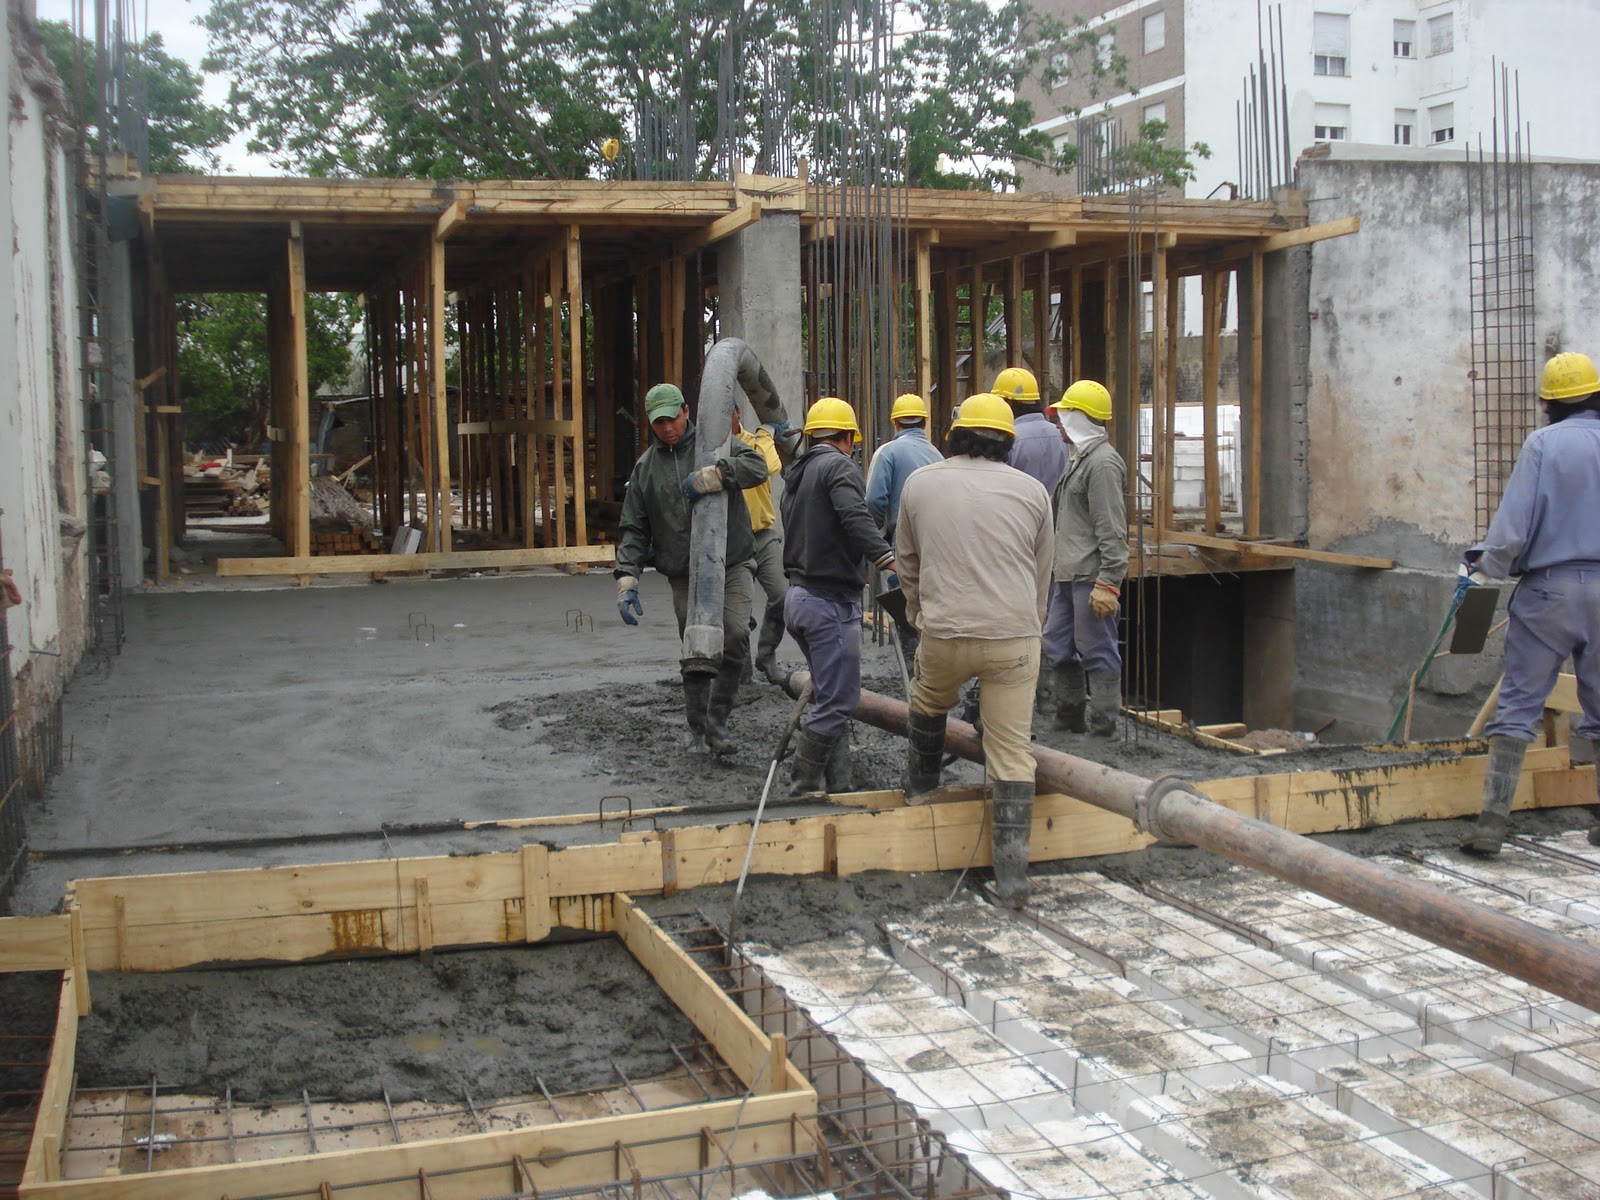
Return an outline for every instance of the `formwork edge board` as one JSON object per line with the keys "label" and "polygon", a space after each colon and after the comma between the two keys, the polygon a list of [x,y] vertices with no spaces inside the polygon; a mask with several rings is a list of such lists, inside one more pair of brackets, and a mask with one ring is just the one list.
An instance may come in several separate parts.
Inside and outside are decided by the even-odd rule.
{"label": "formwork edge board", "polygon": [[51,1050],[22,1180],[24,1195],[29,1182],[52,1182],[59,1176],[59,1155],[64,1153],[66,1124],[75,1075],[78,1017],[75,972],[69,969],[64,971],[58,1001],[58,1010]]}
{"label": "formwork edge board", "polygon": [[488,569],[576,564],[609,564],[615,562],[615,546],[608,544],[596,545],[468,551],[441,551],[411,554],[308,555],[295,557],[221,558],[216,561],[218,577],[265,575],[323,574],[456,569]]}
{"label": "formwork edge board", "polygon": [[768,1076],[773,1042],[758,1026],[665,931],[660,928],[624,894],[613,897],[613,914],[617,935],[679,1010],[715,1048],[747,1088],[760,1093],[795,1090],[811,1091],[810,1085],[786,1059],[787,1078],[779,1086]]}
{"label": "formwork edge board", "polygon": [[600,1185],[614,1180],[612,1152],[619,1143],[628,1147],[643,1174],[660,1174],[701,1169],[702,1129],[711,1128],[731,1150],[733,1164],[793,1153],[792,1118],[814,1118],[817,1096],[808,1088],[800,1091],[727,1099],[644,1113],[608,1116],[519,1130],[478,1134],[248,1163],[222,1164],[156,1173],[64,1181],[26,1181],[18,1194],[30,1200],[214,1200],[221,1195],[316,1195],[324,1183],[343,1197],[354,1192],[364,1199],[418,1196],[418,1171],[426,1171],[434,1200],[483,1195],[483,1180],[472,1181],[469,1172],[496,1171],[495,1193],[509,1183],[512,1156],[522,1156],[540,1189]]}
{"label": "formwork edge board", "polygon": [[63,970],[72,966],[74,961],[71,919],[69,914],[31,917],[0,917],[0,973]]}

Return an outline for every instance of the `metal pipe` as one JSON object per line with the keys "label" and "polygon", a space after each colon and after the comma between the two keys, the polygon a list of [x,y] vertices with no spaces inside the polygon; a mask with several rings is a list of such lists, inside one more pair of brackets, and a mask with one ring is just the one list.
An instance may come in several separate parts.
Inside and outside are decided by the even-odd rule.
{"label": "metal pipe", "polygon": [[[1600,993],[1600,950],[1457,897],[1383,867],[1217,805],[1173,775],[1151,780],[1034,744],[1039,789],[1064,794],[1131,819],[1140,830],[1163,839],[1186,842],[1314,892],[1589,1009],[1595,1009]],[[854,717],[902,737],[908,730],[908,705],[863,689]],[[981,761],[981,745],[972,726],[953,717],[947,720],[946,747],[965,758]],[[807,678],[802,671],[790,677],[790,688]]]}
{"label": "metal pipe", "polygon": [[[722,490],[695,502],[691,517],[689,597],[679,664],[685,674],[715,674],[721,658],[724,639],[723,618],[728,516],[728,493]],[[783,424],[788,420],[786,410],[759,358],[743,340],[724,337],[708,352],[703,369],[696,416],[695,468],[715,464],[730,438],[736,384],[744,392],[761,423]]]}

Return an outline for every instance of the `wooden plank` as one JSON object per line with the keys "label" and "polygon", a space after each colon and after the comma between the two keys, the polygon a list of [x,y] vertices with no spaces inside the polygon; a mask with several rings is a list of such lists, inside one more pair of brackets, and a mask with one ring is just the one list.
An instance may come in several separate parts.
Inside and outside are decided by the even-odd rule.
{"label": "wooden plank", "polygon": [[415,903],[415,917],[417,928],[417,942],[419,953],[425,957],[431,956],[434,944],[434,929],[429,880],[424,874],[414,880]]}
{"label": "wooden plank", "polygon": [[783,1065],[789,1078],[777,1082],[768,1077],[775,1059],[771,1040],[683,949],[622,894],[612,898],[617,935],[680,1011],[713,1046],[745,1086],[762,1095],[781,1090],[811,1091],[810,1085],[785,1058]]}
{"label": "wooden plank", "polygon": [[[1167,426],[1170,410],[1167,400],[1168,388],[1173,384],[1168,375],[1168,355],[1163,351],[1166,331],[1167,279],[1166,250],[1158,238],[1152,252],[1152,320],[1150,334],[1151,373],[1152,457],[1150,477],[1152,489],[1151,510],[1157,529],[1163,529],[1170,525],[1171,495],[1167,485],[1169,477],[1168,462],[1172,447]],[[1137,297],[1138,287],[1130,280],[1130,310],[1137,311],[1140,305]]]}
{"label": "wooden plank", "polygon": [[574,533],[576,544],[580,546],[588,544],[587,514],[587,475],[584,409],[584,386],[586,377],[583,354],[585,331],[581,246],[578,227],[568,226],[565,269],[569,315],[568,325],[570,340],[568,371],[570,382],[570,418],[572,431]]}
{"label": "wooden plank", "polygon": [[550,913],[550,851],[541,844],[531,843],[523,846],[520,855],[523,885],[524,941],[530,943],[548,938],[551,928]]}
{"label": "wooden plank", "polygon": [[431,552],[403,555],[377,554],[267,558],[222,558],[217,561],[218,577],[264,575],[331,574],[350,573],[535,567],[577,563],[607,565],[615,562],[615,546],[607,545],[519,548],[496,550]]}
{"label": "wooden plank", "polygon": [[600,892],[652,893],[660,891],[662,880],[660,853],[656,846],[643,844],[567,846],[550,853],[549,889],[552,897],[589,895]]}
{"label": "wooden plank", "polygon": [[1576,678],[1572,673],[1563,672],[1558,675],[1556,683],[1544,707],[1558,712],[1571,713],[1580,713],[1584,710],[1578,696]]}
{"label": "wooden plank", "polygon": [[58,1010],[50,1053],[26,1163],[23,1170],[21,1195],[29,1195],[29,1185],[55,1181],[60,1177],[61,1149],[65,1144],[65,1128],[75,1078],[78,1017],[76,1002],[77,984],[70,969],[64,972],[58,998]]}
{"label": "wooden plank", "polygon": [[1250,383],[1246,409],[1249,431],[1246,471],[1248,481],[1244,530],[1246,537],[1259,537],[1261,529],[1261,462],[1263,399],[1264,263],[1262,251],[1255,249],[1251,256],[1251,288]]}
{"label": "wooden plank", "polygon": [[437,1200],[458,1200],[503,1191],[512,1159],[518,1156],[540,1191],[599,1189],[616,1179],[617,1146],[624,1146],[645,1175],[691,1172],[702,1168],[703,1129],[711,1129],[728,1148],[732,1166],[787,1156],[793,1152],[792,1121],[816,1115],[816,1094],[807,1086],[802,1089],[538,1127],[237,1164],[224,1164],[148,1174],[67,1181],[29,1187],[23,1194],[35,1200],[212,1200],[229,1194],[316,1195],[325,1185],[331,1194],[374,1200],[418,1196],[418,1172],[427,1172],[427,1183]]}
{"label": "wooden plank", "polygon": [[[91,999],[88,968],[84,943],[80,908],[74,900],[69,907],[70,933],[73,975],[76,985],[77,1012],[80,1017],[91,1012]],[[0,937],[0,945],[4,945],[4,939]]]}
{"label": "wooden plank", "polygon": [[1320,562],[1369,569],[1393,569],[1396,560],[1390,559],[1321,551],[1269,542],[1237,540],[1186,531],[1163,530],[1159,540],[1184,545],[1221,550],[1261,557],[1290,559]]}
{"label": "wooden plank", "polygon": [[430,441],[434,457],[434,477],[430,482],[428,520],[431,544],[436,552],[448,552],[452,544],[452,507],[449,459],[449,431],[447,405],[445,346],[445,243],[436,236],[430,242],[429,268],[426,275],[428,293],[427,344],[428,370],[433,420],[430,428],[424,430],[424,437]]}
{"label": "wooden plank", "polygon": [[932,395],[933,379],[933,344],[934,340],[931,263],[932,238],[926,234],[918,234],[915,243],[914,283],[916,355],[916,392],[927,402]]}
{"label": "wooden plank", "polygon": [[1356,233],[1361,229],[1361,217],[1350,216],[1275,233],[1261,238],[1237,242],[1223,247],[1214,254],[1217,259],[1233,259],[1278,251]]}
{"label": "wooden plank", "polygon": [[304,241],[297,227],[287,241],[287,333],[290,357],[286,367],[289,477],[285,497],[289,501],[290,519],[286,528],[285,549],[289,556],[310,555],[310,401],[306,320],[306,295]]}
{"label": "wooden plank", "polygon": [[1221,505],[1221,478],[1219,444],[1220,346],[1220,330],[1223,315],[1220,310],[1221,280],[1218,271],[1208,270],[1202,276],[1203,333],[1202,344],[1204,478],[1205,529],[1207,533],[1219,533],[1222,528]]}
{"label": "wooden plank", "polygon": [[69,969],[74,964],[72,922],[67,914],[35,917],[0,917],[0,973]]}

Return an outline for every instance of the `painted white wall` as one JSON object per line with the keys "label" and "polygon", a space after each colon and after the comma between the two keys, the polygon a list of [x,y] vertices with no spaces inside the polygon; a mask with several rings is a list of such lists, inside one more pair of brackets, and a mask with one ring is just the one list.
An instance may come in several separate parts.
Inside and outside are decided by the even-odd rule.
{"label": "painted white wall", "polygon": [[[82,539],[62,541],[61,518],[82,515],[83,457],[72,324],[77,308],[71,249],[70,166],[50,132],[50,119],[39,89],[46,86],[38,59],[27,63],[28,44],[12,41],[10,28],[0,54],[0,88],[11,97],[2,144],[7,186],[0,190],[0,229],[6,230],[8,253],[0,255],[0,503],[0,551],[22,594],[23,604],[7,612],[12,674],[21,679],[40,650],[75,655],[82,645]],[[53,659],[46,670],[32,672],[59,681],[72,662]],[[19,701],[39,690],[19,687]]]}

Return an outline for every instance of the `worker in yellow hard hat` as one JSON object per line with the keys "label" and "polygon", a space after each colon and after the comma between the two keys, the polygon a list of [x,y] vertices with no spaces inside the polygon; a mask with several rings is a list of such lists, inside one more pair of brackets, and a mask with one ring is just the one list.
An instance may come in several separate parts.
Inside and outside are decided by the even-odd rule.
{"label": "worker in yellow hard hat", "polygon": [[[866,479],[866,499],[868,510],[890,544],[894,541],[901,491],[906,481],[915,470],[942,460],[943,456],[927,435],[929,411],[923,397],[907,392],[896,398],[890,412],[890,419],[895,431],[894,437],[877,450],[868,467]],[[914,657],[917,639],[913,631],[897,623],[895,629],[907,666]]]}
{"label": "worker in yellow hard hat", "polygon": [[[1570,352],[1554,355],[1544,366],[1539,394],[1549,423],[1529,436],[1520,451],[1497,512],[1483,540],[1464,553],[1462,569],[1470,583],[1477,575],[1495,579],[1520,577],[1508,605],[1504,674],[1494,714],[1485,728],[1490,747],[1480,817],[1462,840],[1462,849],[1481,855],[1497,855],[1509,828],[1509,817],[1527,745],[1541,728],[1544,706],[1566,658],[1572,659],[1582,713],[1570,731],[1571,762],[1594,762],[1600,737],[1600,375],[1587,355]],[[1599,825],[1588,833],[1590,842],[1600,846]]]}
{"label": "worker in yellow hard hat", "polygon": [[808,447],[784,469],[784,489],[780,504],[784,536],[784,564],[789,586],[784,609],[786,627],[806,657],[812,684],[811,705],[800,726],[791,774],[791,796],[818,792],[826,776],[827,791],[849,790],[848,726],[860,696],[862,594],[868,562],[880,570],[893,570],[893,552],[867,511],[862,474],[851,453],[862,438],[853,408],[841,398],[823,397],[809,407],[804,426]]}
{"label": "worker in yellow hard hat", "polygon": [[895,553],[909,621],[922,632],[910,697],[906,795],[913,798],[938,786],[948,713],[967,681],[979,681],[984,755],[993,790],[992,853],[997,890],[1005,903],[1019,907],[1028,895],[1027,868],[1036,769],[1030,745],[1042,626],[1050,585],[1054,540],[1049,494],[1037,480],[1007,465],[1016,437],[1014,417],[1006,401],[989,393],[967,398],[950,430],[948,458],[914,473],[903,489]]}
{"label": "worker in yellow hard hat", "polygon": [[1121,706],[1122,658],[1118,642],[1117,618],[1128,565],[1127,471],[1125,463],[1109,441],[1106,427],[1112,416],[1111,395],[1100,382],[1087,379],[1075,381],[1054,405],[1069,449],[1069,462],[1055,490],[1055,561],[1050,613],[1043,635],[1044,658],[1051,668],[1056,705],[1055,728],[1070,732],[1112,736]]}
{"label": "worker in yellow hard hat", "polygon": [[1033,373],[1025,368],[1012,366],[1003,369],[996,377],[991,391],[1005,400],[1013,411],[1016,433],[1008,465],[1035,477],[1051,495],[1067,465],[1067,451],[1059,432],[1043,411],[1038,382]]}

